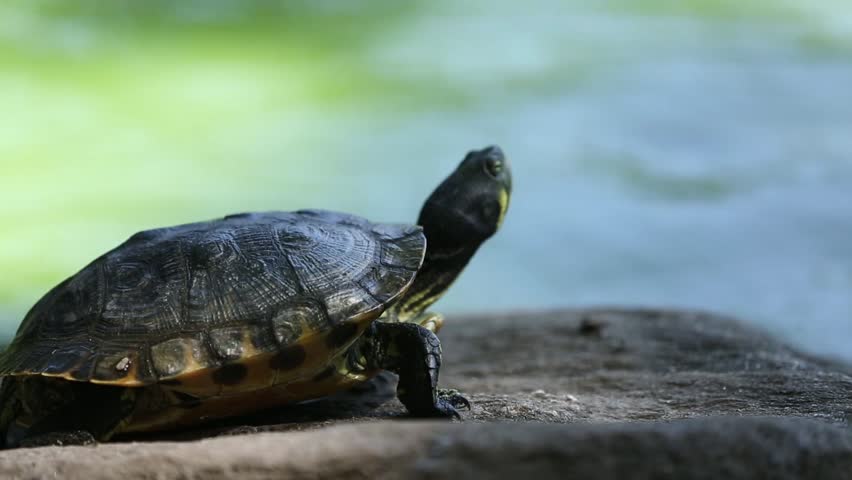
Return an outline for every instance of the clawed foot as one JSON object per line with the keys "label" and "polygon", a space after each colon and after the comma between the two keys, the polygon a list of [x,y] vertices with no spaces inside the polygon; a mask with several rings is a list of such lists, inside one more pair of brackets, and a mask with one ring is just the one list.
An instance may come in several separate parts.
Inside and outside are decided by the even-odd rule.
{"label": "clawed foot", "polygon": [[468,399],[457,390],[453,389],[438,389],[438,399],[449,403],[451,405],[456,408],[463,408],[469,411],[471,409],[471,405]]}
{"label": "clawed foot", "polygon": [[441,364],[441,350],[439,338],[430,330],[422,325],[434,320],[428,319],[440,318],[433,315],[421,320],[423,324],[415,324],[404,322],[374,322],[365,340],[366,356],[376,367],[386,369],[398,374],[397,396],[413,417],[429,418],[462,419],[457,409],[464,408],[470,410],[470,402],[456,390],[436,388]]}
{"label": "clawed foot", "polygon": [[437,393],[437,400],[433,414],[434,417],[453,418],[458,420],[462,419],[457,409],[463,408],[470,410],[470,401],[462,395],[457,390],[451,389],[439,389]]}

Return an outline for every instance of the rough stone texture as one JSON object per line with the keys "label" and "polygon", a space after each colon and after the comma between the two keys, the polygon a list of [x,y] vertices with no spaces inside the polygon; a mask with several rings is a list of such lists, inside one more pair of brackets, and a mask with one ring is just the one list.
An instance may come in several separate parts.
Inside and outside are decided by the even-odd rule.
{"label": "rough stone texture", "polygon": [[646,422],[572,426],[522,423],[461,424],[381,421],[368,424],[341,425],[306,432],[268,433],[216,438],[187,443],[115,444],[96,447],[53,447],[0,453],[0,478],[170,479],[363,478],[391,479],[502,478],[654,479],[658,478],[733,479],[847,479],[852,475],[852,432],[814,421],[764,418],[726,418],[682,420],[671,424]]}
{"label": "rough stone texture", "polygon": [[[442,382],[473,394],[475,419],[489,419],[504,416],[499,410],[509,408],[513,418],[562,422],[580,420],[655,420],[726,414],[800,416],[815,417],[846,426],[852,421],[852,367],[804,355],[782,344],[766,333],[747,327],[735,320],[706,313],[647,310],[589,310],[505,316],[484,321],[459,321],[448,330],[444,344],[448,368]],[[511,395],[516,402],[508,402],[503,395]]]}
{"label": "rough stone texture", "polygon": [[[450,319],[442,335],[445,357],[442,385],[465,391],[475,406],[462,423],[404,421],[404,409],[393,397],[393,377],[383,376],[358,391],[200,429],[94,447],[51,447],[0,452],[0,478],[374,478],[469,478],[487,473],[494,478],[517,478],[522,475],[550,478],[852,478],[852,370],[847,366],[807,356],[733,320],[702,313],[647,310],[583,310]],[[213,435],[221,438],[179,442]],[[807,419],[771,418],[766,416],[803,417]]]}

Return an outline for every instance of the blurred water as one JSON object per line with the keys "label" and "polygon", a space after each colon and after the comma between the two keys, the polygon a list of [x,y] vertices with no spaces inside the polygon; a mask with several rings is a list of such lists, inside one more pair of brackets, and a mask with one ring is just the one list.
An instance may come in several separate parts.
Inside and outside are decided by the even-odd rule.
{"label": "blurred water", "polygon": [[[488,243],[437,308],[450,312],[597,304],[661,305],[706,308],[742,316],[812,351],[852,359],[852,139],[852,25],[850,9],[840,2],[691,2],[639,2],[464,2],[432,2],[394,15],[357,44],[330,27],[327,45],[308,35],[304,44],[259,33],[229,35],[221,45],[206,36],[160,40],[168,49],[83,22],[46,20],[18,4],[13,11],[45,34],[36,44],[20,21],[0,26],[9,68],[0,69],[0,102],[10,114],[0,122],[0,165],[4,179],[0,200],[0,301],[7,306],[2,332],[10,335],[22,314],[45,290],[136,230],[246,210],[316,207],[346,210],[378,220],[413,221],[423,199],[468,149],[497,142],[511,155],[516,189],[504,230]],[[352,13],[326,1],[320,21],[353,26]]]}

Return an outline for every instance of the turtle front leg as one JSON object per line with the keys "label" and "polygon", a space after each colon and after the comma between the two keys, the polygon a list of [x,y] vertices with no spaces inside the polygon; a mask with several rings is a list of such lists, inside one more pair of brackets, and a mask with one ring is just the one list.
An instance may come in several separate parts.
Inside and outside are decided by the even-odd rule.
{"label": "turtle front leg", "polygon": [[413,416],[426,417],[461,418],[457,410],[463,406],[469,408],[469,402],[457,392],[450,390],[441,390],[437,388],[441,359],[441,348],[439,339],[430,329],[421,325],[425,324],[433,325],[427,321],[421,322],[417,319],[411,322],[374,322],[366,338],[365,358],[372,367],[391,371],[399,375],[397,394],[399,399]]}
{"label": "turtle front leg", "polygon": [[[424,312],[410,321],[425,328],[433,333],[437,334],[443,326],[444,318],[442,314],[431,312]],[[464,407],[470,411],[470,403],[461,393],[454,389],[438,389],[438,396],[448,401],[457,408]]]}

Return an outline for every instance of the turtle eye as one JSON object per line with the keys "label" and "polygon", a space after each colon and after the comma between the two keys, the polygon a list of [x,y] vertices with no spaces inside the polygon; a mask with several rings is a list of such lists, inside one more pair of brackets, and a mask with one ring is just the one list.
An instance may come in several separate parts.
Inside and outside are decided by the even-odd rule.
{"label": "turtle eye", "polygon": [[502,160],[494,157],[490,157],[485,159],[484,165],[484,169],[487,174],[496,180],[504,168],[504,164]]}

